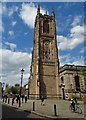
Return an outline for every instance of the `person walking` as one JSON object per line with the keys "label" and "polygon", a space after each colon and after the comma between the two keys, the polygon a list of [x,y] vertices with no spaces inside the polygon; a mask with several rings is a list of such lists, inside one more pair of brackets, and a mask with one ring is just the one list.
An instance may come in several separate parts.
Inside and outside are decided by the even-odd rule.
{"label": "person walking", "polygon": [[12,100],[12,106],[14,103],[14,101],[16,97],[17,96],[13,95]]}
{"label": "person walking", "polygon": [[27,95],[25,95],[25,104],[27,101]]}
{"label": "person walking", "polygon": [[2,98],[3,100],[4,103],[5,98],[4,94]]}
{"label": "person walking", "polygon": [[5,103],[7,103],[7,98],[8,98],[6,94],[5,96]]}
{"label": "person walking", "polygon": [[41,99],[41,105],[44,105],[44,96],[42,94]]}
{"label": "person walking", "polygon": [[22,94],[21,98],[22,96],[22,102],[23,104],[24,95]]}
{"label": "person walking", "polygon": [[16,97],[16,101],[18,104],[19,99],[19,95],[17,93]]}
{"label": "person walking", "polygon": [[7,98],[8,96],[8,105],[10,102],[10,94],[8,94]]}

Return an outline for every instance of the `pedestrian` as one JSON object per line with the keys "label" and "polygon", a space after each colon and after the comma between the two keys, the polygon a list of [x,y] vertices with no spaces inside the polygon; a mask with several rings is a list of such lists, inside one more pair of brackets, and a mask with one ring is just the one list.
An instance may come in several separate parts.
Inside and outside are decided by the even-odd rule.
{"label": "pedestrian", "polygon": [[13,97],[12,100],[12,106],[14,102],[14,101]]}
{"label": "pedestrian", "polygon": [[24,95],[22,94],[21,98],[22,96],[22,102],[23,104]]}
{"label": "pedestrian", "polygon": [[12,100],[12,106],[14,103],[14,101],[16,97],[17,96],[13,95]]}
{"label": "pedestrian", "polygon": [[25,104],[27,101],[27,95],[25,95]]}
{"label": "pedestrian", "polygon": [[10,102],[10,94],[8,94],[8,105]]}
{"label": "pedestrian", "polygon": [[8,98],[6,94],[5,96],[5,103],[7,103],[7,98]]}
{"label": "pedestrian", "polygon": [[4,100],[5,96],[3,94],[3,98],[2,96],[3,100],[4,103]]}
{"label": "pedestrian", "polygon": [[19,99],[19,95],[16,95],[16,101],[18,104]]}
{"label": "pedestrian", "polygon": [[41,99],[41,105],[44,105],[44,96],[42,94]]}

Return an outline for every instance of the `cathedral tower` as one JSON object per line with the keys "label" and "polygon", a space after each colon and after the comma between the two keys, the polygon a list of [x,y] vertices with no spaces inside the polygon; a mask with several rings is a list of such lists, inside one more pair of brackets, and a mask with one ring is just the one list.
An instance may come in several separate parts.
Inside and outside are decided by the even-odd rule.
{"label": "cathedral tower", "polygon": [[57,47],[56,32],[55,16],[54,9],[52,9],[52,14],[51,16],[47,15],[47,13],[43,15],[40,12],[40,6],[38,6],[37,15],[35,20],[34,31],[34,40],[33,44],[32,59],[30,71],[29,86],[29,95],[30,97],[39,98],[42,96],[40,95],[44,95],[45,98],[52,97],[58,97],[59,91],[58,86],[59,78],[58,74],[59,66],[58,51]]}

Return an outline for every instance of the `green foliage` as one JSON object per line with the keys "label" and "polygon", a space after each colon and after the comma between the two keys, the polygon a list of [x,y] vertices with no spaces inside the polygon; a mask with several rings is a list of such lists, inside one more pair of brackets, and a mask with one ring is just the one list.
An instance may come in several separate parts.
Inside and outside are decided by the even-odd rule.
{"label": "green foliage", "polygon": [[11,91],[11,89],[8,85],[6,88],[6,93],[10,93]]}
{"label": "green foliage", "polygon": [[13,86],[11,88],[11,92],[14,94],[19,94],[19,92],[17,88]]}

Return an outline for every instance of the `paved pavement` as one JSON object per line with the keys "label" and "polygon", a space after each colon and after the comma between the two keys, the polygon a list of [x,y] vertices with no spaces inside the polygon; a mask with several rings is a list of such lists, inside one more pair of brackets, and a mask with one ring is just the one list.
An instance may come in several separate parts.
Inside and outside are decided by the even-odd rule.
{"label": "paved pavement", "polygon": [[[29,111],[33,113],[38,115],[47,117],[48,118],[80,118],[80,120],[81,120],[82,117],[84,120],[84,106],[83,102],[79,101],[78,100],[79,104],[79,105],[82,110],[82,114],[81,114],[70,112],[69,108],[70,102],[67,100],[63,100],[51,99],[47,99],[43,102],[45,102],[45,105],[41,105],[41,100],[28,100],[27,103],[22,103],[20,108],[19,105],[15,100],[15,103],[13,105],[13,107],[15,107],[21,109],[25,111]],[[54,103],[56,106],[56,112],[57,116],[55,116],[54,107]],[[35,103],[35,107],[34,108],[35,110],[33,111],[33,102]],[[12,106],[12,102],[10,99],[10,103],[9,105],[11,106]],[[7,106],[8,104],[6,102]]]}

